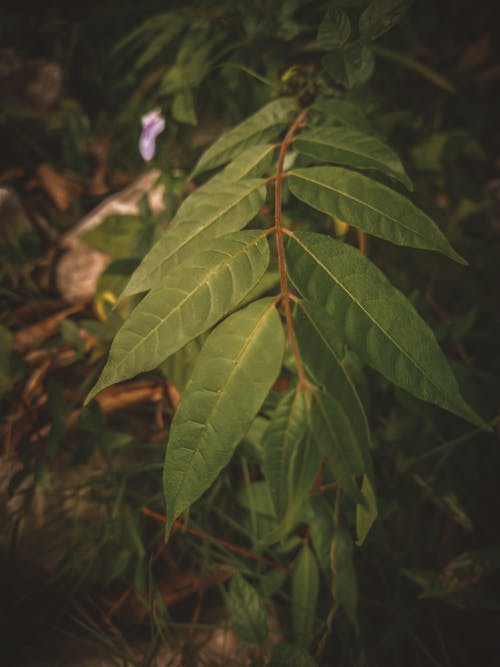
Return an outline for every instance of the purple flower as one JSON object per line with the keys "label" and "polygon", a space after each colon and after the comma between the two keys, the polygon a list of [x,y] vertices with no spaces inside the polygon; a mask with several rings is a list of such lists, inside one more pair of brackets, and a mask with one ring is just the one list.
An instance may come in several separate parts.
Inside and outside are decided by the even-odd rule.
{"label": "purple flower", "polygon": [[142,130],[139,142],[139,148],[141,155],[145,161],[150,161],[154,156],[156,147],[155,144],[157,136],[165,129],[165,120],[161,113],[160,108],[156,108],[141,117]]}

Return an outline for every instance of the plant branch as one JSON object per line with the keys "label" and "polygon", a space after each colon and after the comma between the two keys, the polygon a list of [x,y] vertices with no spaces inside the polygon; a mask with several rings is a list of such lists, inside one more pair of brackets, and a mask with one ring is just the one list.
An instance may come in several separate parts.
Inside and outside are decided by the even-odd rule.
{"label": "plant branch", "polygon": [[[202,531],[184,524],[181,519],[177,519],[174,523],[172,527],[174,531],[180,530],[188,533],[205,541],[211,542],[220,548],[228,550],[246,557],[263,563],[271,567],[282,569],[286,569],[281,564],[254,553],[244,548],[219,538],[214,537]],[[163,523],[166,523],[167,517],[154,511],[145,506],[141,508],[142,513]]]}
{"label": "plant branch", "polygon": [[296,364],[299,381],[298,388],[304,388],[310,385],[305,374],[293,326],[291,310],[290,297],[286,274],[286,262],[283,235],[282,220],[281,184],[285,175],[284,170],[284,163],[287,150],[290,145],[294,140],[294,136],[298,129],[303,126],[309,110],[304,109],[297,117],[290,127],[281,144],[275,180],[275,230],[280,278],[281,298],[285,315],[288,336]]}

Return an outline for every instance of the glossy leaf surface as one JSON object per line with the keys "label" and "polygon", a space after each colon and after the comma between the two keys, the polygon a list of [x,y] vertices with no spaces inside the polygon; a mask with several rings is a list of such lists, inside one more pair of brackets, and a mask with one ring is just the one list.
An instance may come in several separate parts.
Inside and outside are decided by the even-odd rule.
{"label": "glossy leaf surface", "polygon": [[165,461],[164,486],[168,520],[166,534],[168,535],[174,520],[206,490],[229,461],[238,443],[244,436],[268,393],[280,370],[284,348],[284,335],[280,318],[271,299],[262,299],[233,314],[214,330],[205,343],[172,423]]}

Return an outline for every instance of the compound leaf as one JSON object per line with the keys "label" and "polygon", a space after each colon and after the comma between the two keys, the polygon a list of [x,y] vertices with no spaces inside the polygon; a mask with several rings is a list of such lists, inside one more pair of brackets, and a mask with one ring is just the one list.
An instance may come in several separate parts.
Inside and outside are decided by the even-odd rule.
{"label": "compound leaf", "polygon": [[238,443],[244,436],[280,371],[284,349],[284,335],[282,325],[272,299],[262,299],[231,315],[213,331],[203,347],[172,423],[165,461],[164,486],[168,519],[166,530],[167,537],[175,519],[183,512],[206,490],[229,461]]}
{"label": "compound leaf", "polygon": [[432,332],[401,292],[392,286],[383,273],[358,250],[327,236],[310,232],[292,233],[287,246],[288,271],[292,281],[300,293],[323,307],[334,321],[338,332],[360,357],[394,383],[417,397],[440,406],[483,428],[485,424],[463,399],[456,380]]}
{"label": "compound leaf", "polygon": [[245,295],[255,286],[265,271],[269,262],[269,246],[264,234],[256,230],[236,233],[213,241],[207,249],[198,255],[189,258],[166,278],[162,285],[152,290],[137,306],[118,332],[112,344],[108,360],[101,376],[87,398],[87,402],[97,393],[109,385],[131,378],[140,372],[154,369],[168,357],[215,324],[242,300]]}
{"label": "compound leaf", "polygon": [[384,143],[372,136],[364,134],[353,129],[328,127],[322,127],[301,133],[294,142],[294,147],[301,153],[323,161],[336,163],[359,169],[373,169],[386,174],[404,184],[408,189],[412,190],[412,185],[396,153]]}
{"label": "compound leaf", "polygon": [[438,251],[462,264],[467,263],[452,248],[445,237],[434,222],[402,195],[388,187],[373,180],[362,174],[338,167],[323,166],[297,169],[290,172],[289,181],[290,191],[298,198],[314,208],[336,217],[373,235],[397,244],[423,249]]}

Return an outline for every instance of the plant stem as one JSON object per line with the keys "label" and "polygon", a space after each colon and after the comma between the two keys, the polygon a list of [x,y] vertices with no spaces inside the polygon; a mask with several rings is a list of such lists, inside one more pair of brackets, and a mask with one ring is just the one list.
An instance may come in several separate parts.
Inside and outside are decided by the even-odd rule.
{"label": "plant stem", "polygon": [[275,180],[275,230],[280,278],[281,298],[285,315],[288,336],[296,364],[299,381],[298,386],[300,390],[310,386],[305,374],[299,350],[294,331],[291,312],[290,297],[286,275],[286,263],[283,237],[282,220],[281,186],[284,175],[284,162],[287,149],[293,141],[296,131],[303,126],[308,110],[304,109],[297,117],[290,127],[281,144]]}

